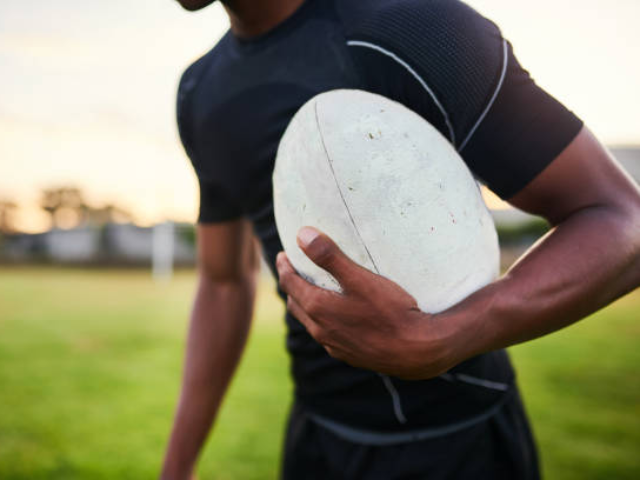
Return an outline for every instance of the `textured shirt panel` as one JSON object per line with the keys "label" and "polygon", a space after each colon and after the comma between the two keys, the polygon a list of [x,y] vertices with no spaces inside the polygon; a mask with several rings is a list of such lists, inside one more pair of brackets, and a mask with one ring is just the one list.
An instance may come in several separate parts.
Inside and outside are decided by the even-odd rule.
{"label": "textured shirt panel", "polygon": [[464,149],[461,153],[474,174],[503,199],[508,199],[523,189],[559,155],[577,135],[583,127],[583,121],[536,84],[528,72],[519,63],[510,44],[508,44],[506,69],[502,85],[488,111],[473,133]]}
{"label": "textured shirt panel", "polygon": [[458,146],[481,113],[499,80],[503,60],[502,37],[497,27],[465,4],[454,0],[403,0],[387,3],[346,32],[350,40],[368,42],[393,54],[406,63],[424,80],[443,106],[451,120],[455,138],[451,139],[454,145]]}

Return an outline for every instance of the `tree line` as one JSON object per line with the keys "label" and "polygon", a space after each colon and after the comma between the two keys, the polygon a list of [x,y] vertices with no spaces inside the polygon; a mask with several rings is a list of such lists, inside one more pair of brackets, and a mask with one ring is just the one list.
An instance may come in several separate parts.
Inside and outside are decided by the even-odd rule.
{"label": "tree line", "polygon": [[[86,199],[81,189],[73,186],[58,186],[43,189],[40,195],[39,205],[42,210],[47,213],[52,228],[72,228],[80,226],[99,226],[111,223],[131,222],[134,216],[125,209],[113,203],[108,203],[102,206],[91,205]],[[8,234],[17,233],[16,222],[16,216],[19,204],[9,199],[0,199],[0,233]]]}

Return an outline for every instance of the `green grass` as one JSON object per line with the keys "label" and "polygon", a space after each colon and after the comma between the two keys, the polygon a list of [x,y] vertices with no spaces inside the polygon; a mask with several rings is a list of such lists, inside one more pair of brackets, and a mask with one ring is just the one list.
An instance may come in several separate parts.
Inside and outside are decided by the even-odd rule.
{"label": "green grass", "polygon": [[[157,477],[172,417],[180,381],[184,334],[195,282],[194,272],[181,272],[170,284],[154,284],[146,272],[3,268],[0,272],[0,479],[144,479]],[[640,479],[640,348],[640,293],[636,293],[572,328],[513,350],[524,394],[540,445],[547,479]],[[198,468],[202,480],[261,480],[276,477],[285,418],[291,395],[281,307],[266,283],[262,286],[255,324],[247,352]]]}

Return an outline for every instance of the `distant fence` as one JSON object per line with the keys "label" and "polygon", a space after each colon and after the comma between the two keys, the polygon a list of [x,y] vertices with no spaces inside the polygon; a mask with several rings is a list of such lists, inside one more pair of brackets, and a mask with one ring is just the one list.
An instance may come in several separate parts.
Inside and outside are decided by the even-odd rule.
{"label": "distant fence", "polygon": [[[151,227],[141,227],[131,224],[109,224],[102,226],[88,226],[65,230],[56,229],[40,234],[17,234],[0,236],[0,262],[7,264],[47,264],[77,266],[151,267],[155,278],[160,279],[169,278],[174,267],[190,267],[195,265],[195,231],[193,225],[168,222]],[[543,220],[515,210],[493,211],[502,249],[502,265],[506,268],[549,228]]]}
{"label": "distant fence", "polygon": [[[86,226],[67,230],[56,229],[40,234],[16,234],[3,236],[0,245],[0,259],[5,263],[44,263],[78,265],[101,265],[150,266],[154,260],[174,265],[181,266],[190,266],[195,264],[195,240],[194,227],[189,224],[166,223],[155,227],[141,227],[131,224],[109,224],[102,226]],[[159,241],[159,237],[164,236],[164,240]]]}

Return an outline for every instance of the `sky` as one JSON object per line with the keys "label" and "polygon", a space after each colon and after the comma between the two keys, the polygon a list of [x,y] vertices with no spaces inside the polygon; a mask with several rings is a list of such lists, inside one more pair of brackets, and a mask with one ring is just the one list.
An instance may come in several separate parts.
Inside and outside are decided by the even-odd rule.
{"label": "sky", "polygon": [[[47,217],[37,208],[41,189],[58,185],[79,185],[94,206],[113,202],[132,211],[140,224],[167,220],[194,221],[197,213],[197,184],[192,168],[180,145],[175,124],[175,92],[180,75],[185,67],[216,43],[228,27],[224,11],[217,3],[198,13],[184,12],[174,0],[111,0],[107,2],[80,0],[23,0],[0,3],[0,199],[12,199],[20,204],[18,227],[29,232],[48,228]],[[471,0],[467,2],[500,25],[505,37],[511,41],[520,60],[538,82],[584,119],[593,131],[608,145],[640,145],[640,64],[637,53],[640,43],[640,0]]]}

